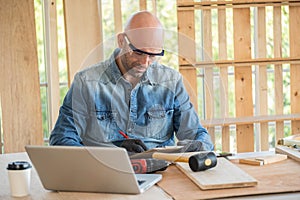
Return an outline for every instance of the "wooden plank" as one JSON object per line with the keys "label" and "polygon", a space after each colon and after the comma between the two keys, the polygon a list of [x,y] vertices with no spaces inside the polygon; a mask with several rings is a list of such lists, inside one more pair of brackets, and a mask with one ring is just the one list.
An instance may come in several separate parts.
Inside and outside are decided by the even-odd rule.
{"label": "wooden plank", "polygon": [[230,188],[235,188],[255,186],[257,185],[257,181],[251,176],[232,163],[228,160],[224,158],[217,158],[217,166],[213,168],[203,171],[197,172],[193,172],[190,168],[188,163],[176,163],[179,169],[185,174],[198,186],[203,190],[219,189]]}
{"label": "wooden plank", "polygon": [[57,26],[56,1],[52,0],[44,0],[45,24],[45,42],[46,62],[48,89],[47,87],[48,95],[47,94],[48,99],[48,111],[49,113],[48,122],[50,129],[54,128],[55,123],[58,117],[59,110],[60,106],[60,96],[59,77],[58,54]]}
{"label": "wooden plank", "polygon": [[[220,67],[220,102],[221,118],[227,118],[229,114],[229,109],[228,88],[228,67],[226,66],[224,67]],[[218,9],[218,23],[219,55],[219,59],[222,60],[226,60],[227,58],[227,43],[226,22],[226,10],[224,9]],[[230,135],[229,126],[222,126],[222,151],[230,152]]]}
{"label": "wooden plank", "polygon": [[3,133],[2,124],[2,110],[1,97],[1,93],[0,96],[0,154],[4,153],[3,152],[3,146],[2,137]]}
{"label": "wooden plank", "polygon": [[284,5],[291,5],[298,6],[300,5],[300,1],[298,0],[233,0],[229,1],[206,1],[190,3],[191,2],[183,2],[179,4],[178,5],[179,10],[186,10],[203,9],[201,10],[217,8],[218,9],[223,8],[221,9],[228,8],[241,8],[258,7],[275,6],[273,7]]}
{"label": "wooden plank", "polygon": [[122,14],[121,4],[121,0],[113,0],[114,16],[114,22],[115,30],[115,34],[117,34],[123,31]]}
{"label": "wooden plank", "polygon": [[286,155],[292,159],[296,160],[296,161],[300,162],[300,151],[286,146],[279,145],[275,147],[275,151],[278,153],[286,154]]}
{"label": "wooden plank", "polygon": [[[290,21],[289,25],[290,41],[290,55],[296,57],[300,57],[300,42],[299,38],[300,28],[300,20],[299,16],[300,10],[300,6],[289,6],[289,17]],[[291,93],[290,91],[291,97],[291,113],[300,113],[300,81],[300,64],[292,64],[290,67],[290,79]],[[292,134],[300,133],[300,120],[296,120],[298,121],[292,121]]]}
{"label": "wooden plank", "polygon": [[[209,68],[216,65],[220,67],[229,66],[236,66],[234,67],[249,65],[259,65],[278,64],[300,64],[300,58],[298,57],[288,57],[286,58],[262,58],[244,59],[224,60],[207,61],[196,62],[194,65],[194,67],[199,68]],[[190,65],[186,64],[182,64],[182,67],[190,67]]]}
{"label": "wooden plank", "polygon": [[156,17],[157,15],[157,8],[156,3],[157,5],[156,1],[158,0],[152,0],[152,12]]}
{"label": "wooden plank", "polygon": [[228,118],[217,118],[209,120],[203,120],[201,121],[203,125],[208,127],[219,126],[239,125],[242,125],[255,123],[274,122],[280,122],[294,120],[300,120],[300,113],[296,114],[276,115],[255,116],[242,117]]}
{"label": "wooden plank", "polygon": [[262,156],[246,158],[239,159],[239,163],[243,164],[247,164],[259,166],[270,164],[282,161],[287,159],[287,155],[283,154],[277,154],[279,153],[272,155]]}
{"label": "wooden plank", "polygon": [[69,84],[71,83],[74,77],[75,73],[79,70],[98,62],[102,59],[102,51],[101,22],[99,14],[98,5],[98,0],[64,0],[65,29],[66,33],[67,58],[69,77]]}
{"label": "wooden plank", "polygon": [[[202,20],[203,28],[202,26],[203,46],[202,53],[204,62],[205,61],[211,61],[212,59],[212,27],[211,14],[211,10],[203,10],[202,13],[203,18]],[[204,72],[205,96],[205,119],[210,119],[214,118],[214,104],[215,100],[214,98],[214,94],[213,77],[214,79],[213,72],[213,67],[209,67],[211,68],[204,68]],[[209,126],[208,131],[210,134],[213,143],[215,143],[215,132],[214,127],[210,127]]]}
{"label": "wooden plank", "polygon": [[[275,80],[274,78],[275,86],[275,113],[279,115],[283,114],[284,99],[283,94],[283,74],[282,65],[278,64],[274,66],[274,70],[275,70],[274,74]],[[273,28],[274,48],[274,56],[275,58],[280,57],[278,58],[282,57],[282,42],[281,13],[281,7],[274,7],[273,10]],[[275,141],[276,141],[280,138],[284,138],[284,123],[282,122],[276,122],[276,136]]]}
{"label": "wooden plank", "polygon": [[[251,66],[247,65],[241,67],[235,67],[235,91],[236,113],[236,117],[253,116],[253,109],[252,86],[252,71]],[[251,46],[250,13],[250,8],[243,8],[241,9],[233,9],[233,15],[234,37],[234,59],[251,59]],[[254,150],[254,135],[253,124],[246,125],[237,125],[237,152],[250,152]]]}
{"label": "wooden plank", "polygon": [[[177,11],[178,29],[178,43],[179,65],[184,64],[191,64],[195,63],[196,54],[195,37],[195,31],[194,12],[192,11],[179,11],[178,13]],[[188,83],[186,84],[185,85],[191,99],[191,102],[194,106],[196,110],[198,110],[197,95],[197,72],[195,68],[185,69],[180,68],[182,67],[178,67],[180,72]],[[178,0],[177,3],[178,3],[185,0]]]}
{"label": "wooden plank", "polygon": [[147,10],[147,0],[139,0],[139,7],[141,11],[143,10]]}
{"label": "wooden plank", "polygon": [[[257,87],[258,95],[258,100],[257,104],[258,111],[258,115],[267,115],[268,113],[268,95],[267,74],[267,67],[266,65],[262,65],[258,67],[257,66],[258,72],[258,89]],[[260,58],[265,58],[266,56],[266,18],[265,14],[266,10],[265,7],[261,7],[257,8],[257,24],[258,28],[256,38],[257,36],[257,57]],[[268,151],[269,149],[268,123],[260,123],[259,137],[260,149],[262,151]]]}
{"label": "wooden plank", "polygon": [[[281,162],[276,163],[259,167],[255,166],[241,164],[237,164],[237,166],[257,180],[258,180],[258,185],[254,187],[238,188],[231,188],[216,190],[202,190],[195,184],[184,174],[178,169],[174,166],[169,166],[167,170],[162,173],[164,177],[158,184],[161,188],[175,199],[212,199],[230,197],[237,197],[253,195],[266,194],[274,194],[300,191],[300,163],[288,158],[288,159]],[[255,196],[251,196],[250,198],[255,199]],[[266,199],[272,199],[271,197]],[[223,172],[226,173],[225,169]],[[273,197],[276,199],[276,196]],[[282,170],[287,169],[289,170]]]}
{"label": "wooden plank", "polygon": [[27,144],[43,144],[42,118],[40,96],[40,90],[38,68],[36,33],[34,10],[34,0],[25,0],[21,1],[15,0],[0,0],[0,25],[1,29],[0,34],[0,89],[2,113],[4,149],[4,153],[25,151],[24,146]]}

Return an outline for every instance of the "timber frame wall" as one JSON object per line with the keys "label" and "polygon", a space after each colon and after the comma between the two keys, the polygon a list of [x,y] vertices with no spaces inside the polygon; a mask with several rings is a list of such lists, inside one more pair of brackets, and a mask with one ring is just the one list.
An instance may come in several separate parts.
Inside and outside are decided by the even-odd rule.
{"label": "timber frame wall", "polygon": [[[237,152],[253,151],[255,141],[254,126],[259,124],[259,150],[268,150],[268,122],[276,122],[276,139],[283,136],[284,121],[292,121],[292,133],[300,133],[300,29],[300,0],[263,0],[208,1],[198,2],[187,0],[177,0],[179,69],[191,86],[189,90],[192,102],[197,109],[198,90],[197,86],[199,69],[204,71],[205,93],[204,107],[205,115],[202,123],[209,131],[215,141],[215,127],[222,127],[222,151],[230,151],[230,127],[234,126],[236,131]],[[4,144],[4,153],[24,151],[24,144],[43,144],[42,121],[35,32],[34,13],[34,0],[0,0],[0,96],[0,131],[0,154]],[[103,40],[101,0],[63,0],[64,6],[69,84],[72,80],[74,75],[80,68],[102,59],[103,53],[100,44]],[[57,31],[56,0],[44,0],[45,22],[45,44],[48,86],[48,99],[49,123],[51,129],[58,115],[59,106],[59,85]],[[289,6],[290,57],[282,57],[281,48],[281,6]],[[274,58],[266,58],[266,40],[265,9],[267,5],[273,7],[274,17]],[[274,65],[275,77],[276,115],[267,115],[267,65]],[[283,113],[283,64],[289,64],[291,80],[290,84],[291,114],[287,115]],[[254,59],[251,55],[250,12],[251,7],[257,8],[258,16],[258,54]],[[196,48],[195,37],[196,33],[195,13],[202,11],[202,32],[204,53],[203,60],[196,60]],[[211,12],[213,8],[218,10],[218,41],[219,47],[218,60],[212,60],[212,43]],[[217,119],[214,114],[214,72],[216,68],[219,72],[219,79],[224,83],[220,90],[220,96],[225,98],[220,105],[222,117]],[[229,117],[228,110],[228,68],[234,66],[235,102],[235,117]],[[233,20],[234,60],[229,60],[227,55],[226,30],[226,20]],[[122,0],[113,0],[115,33],[122,31]],[[258,100],[256,100],[257,112],[253,109],[254,99],[252,95],[253,87],[252,67],[257,67],[259,88],[257,92]],[[147,5],[152,4],[152,12],[156,13],[156,0],[139,0],[139,10],[147,10]],[[227,19],[226,14],[226,9],[233,9],[233,19]]]}
{"label": "timber frame wall", "polygon": [[[300,20],[299,16],[300,12],[300,1],[296,0],[259,0],[207,1],[197,2],[185,0],[177,0],[177,6],[179,41],[179,55],[185,55],[188,49],[190,57],[189,63],[185,58],[180,58],[180,71],[189,81],[193,88],[191,92],[197,94],[197,69],[203,69],[204,73],[205,91],[205,108],[205,120],[201,123],[208,129],[214,141],[215,127],[221,127],[222,133],[222,151],[230,151],[230,139],[229,126],[235,125],[237,152],[246,152],[255,150],[255,141],[259,143],[258,150],[269,150],[269,145],[268,122],[276,122],[276,140],[284,136],[283,122],[287,120],[292,120],[292,134],[300,133],[300,52]],[[202,11],[202,31],[204,55],[202,61],[196,61],[195,45],[191,45],[187,46],[186,37],[195,40],[195,19],[195,12]],[[281,6],[289,6],[290,56],[283,58],[281,54],[282,50],[281,44],[282,40],[281,35]],[[265,17],[266,6],[273,7],[274,58],[267,58],[266,51],[266,15]],[[275,81],[275,115],[268,115],[267,78],[267,65],[274,65]],[[282,65],[287,63],[290,67],[290,84],[291,114],[287,115],[283,114],[283,73]],[[235,102],[235,118],[229,118],[228,113],[228,67],[234,66]],[[218,45],[219,47],[218,60],[211,60],[212,56],[212,30],[211,13],[212,9],[217,9],[218,17]],[[257,30],[258,38],[256,45],[258,50],[256,58],[252,57],[250,49],[254,48],[251,44],[251,34],[250,9],[253,7],[257,8],[257,21],[258,26]],[[213,75],[215,69],[219,70],[219,78],[222,83],[223,87],[220,87],[220,95],[222,98],[220,102],[221,118],[216,119],[214,115],[214,103],[215,95]],[[233,20],[234,59],[229,61],[227,57],[226,26],[226,20]],[[257,112],[254,114],[253,80],[252,71],[253,66],[257,69],[257,79],[259,87],[256,91],[257,100],[256,105]],[[256,140],[254,134],[254,125],[259,123],[259,138]],[[226,18],[226,9],[233,9],[233,19]],[[193,105],[197,105],[196,100]]]}

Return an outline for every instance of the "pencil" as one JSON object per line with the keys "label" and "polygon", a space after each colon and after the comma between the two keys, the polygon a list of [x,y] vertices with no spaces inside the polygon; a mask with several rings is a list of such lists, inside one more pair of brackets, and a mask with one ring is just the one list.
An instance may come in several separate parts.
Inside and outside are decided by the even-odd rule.
{"label": "pencil", "polygon": [[119,130],[119,132],[125,139],[129,139],[128,135],[123,132],[124,131]]}

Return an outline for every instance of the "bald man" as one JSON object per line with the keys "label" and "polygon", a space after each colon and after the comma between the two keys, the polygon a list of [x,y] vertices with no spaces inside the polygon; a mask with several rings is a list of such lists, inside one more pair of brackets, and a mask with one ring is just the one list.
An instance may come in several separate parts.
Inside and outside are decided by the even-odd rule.
{"label": "bald man", "polygon": [[77,73],[61,107],[58,119],[50,137],[50,145],[97,146],[116,146],[126,148],[127,152],[138,153],[152,148],[176,145],[175,138],[179,140],[177,144],[183,146],[182,151],[194,151],[213,150],[213,145],[207,130],[202,127],[182,81],[182,76],[176,71],[158,62],[159,57],[164,56],[163,41],[164,31],[161,22],[152,14],[146,11],[142,11],[134,14],[130,17],[125,27],[124,32],[117,35],[117,42],[119,46],[107,60],[94,65]]}

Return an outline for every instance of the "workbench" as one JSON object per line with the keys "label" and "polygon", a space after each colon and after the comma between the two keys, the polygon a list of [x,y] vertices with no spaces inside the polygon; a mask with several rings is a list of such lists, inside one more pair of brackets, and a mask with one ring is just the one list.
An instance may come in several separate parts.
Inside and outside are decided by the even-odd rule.
{"label": "workbench", "polygon": [[[169,166],[167,170],[160,172],[163,176],[163,179],[156,185],[144,193],[139,195],[117,194],[93,193],[67,192],[53,192],[44,189],[34,168],[33,168],[31,176],[31,182],[30,195],[22,198],[15,198],[18,199],[54,199],[52,200],[61,199],[130,199],[199,199],[221,198],[236,199],[300,199],[300,163],[288,158],[287,160],[269,165],[259,166],[254,166],[242,164],[238,164],[237,160],[233,160],[232,162],[258,180],[258,185],[254,187],[228,189],[208,190],[201,190],[174,165]],[[10,191],[6,167],[9,162],[20,160],[30,161],[26,152],[22,153],[2,154],[0,156],[0,199],[15,199],[10,196]]]}

